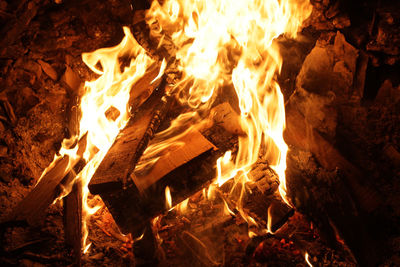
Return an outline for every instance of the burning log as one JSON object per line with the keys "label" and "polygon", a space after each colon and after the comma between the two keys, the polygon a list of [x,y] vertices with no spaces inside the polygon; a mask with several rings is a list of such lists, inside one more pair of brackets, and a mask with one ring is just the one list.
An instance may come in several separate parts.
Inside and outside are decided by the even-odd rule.
{"label": "burning log", "polygon": [[[184,146],[168,153],[160,158],[159,160],[148,174],[141,176],[134,174],[124,190],[119,180],[114,183],[119,184],[119,188],[113,186],[114,190],[105,190],[107,187],[97,184],[88,186],[92,193],[98,193],[106,204],[120,228],[125,233],[131,233],[136,236],[140,235],[145,223],[158,214],[182,201],[198,190],[208,182],[215,177],[215,161],[221,154],[212,144],[199,133],[194,131],[182,137],[181,141],[186,142]],[[165,198],[165,189],[168,185],[170,189],[172,201],[168,204]],[[105,184],[111,184],[107,180]],[[99,189],[104,189],[100,192],[99,193]]]}
{"label": "burning log", "polygon": [[149,187],[155,183],[160,179],[176,168],[188,162],[194,158],[207,151],[215,147],[202,135],[197,131],[191,131],[176,141],[184,144],[175,149],[176,150],[166,152],[166,155],[161,157],[148,173],[141,174],[138,172],[134,172],[131,177],[136,185],[140,192],[143,192]]}
{"label": "burning log", "polygon": [[38,225],[43,220],[47,207],[58,197],[61,192],[60,187],[66,179],[65,178],[74,167],[81,159],[86,148],[86,134],[79,141],[77,145],[78,147],[77,153],[75,158],[65,155],[56,160],[46,173],[43,176],[31,192],[19,203],[10,216],[9,220],[26,220],[31,225]]}
{"label": "burning log", "polygon": [[126,127],[120,131],[119,135],[98,168],[90,182],[89,187],[90,191],[94,194],[98,194],[107,191],[119,189],[126,185],[129,176],[132,172],[136,164],[154,133],[157,129],[165,115],[170,105],[171,98],[167,96],[163,96],[163,90],[159,90],[154,93],[139,109],[136,114],[128,122]]}
{"label": "burning log", "polygon": [[[149,248],[155,248],[154,237],[149,226],[150,219],[182,201],[200,189],[216,175],[215,162],[217,158],[221,155],[209,141],[196,131],[191,131],[177,141],[185,144],[162,156],[149,172],[142,174],[134,173],[126,183],[124,187],[121,181],[114,176],[114,181],[106,180],[104,185],[99,184],[100,180],[96,178],[95,183],[92,183],[88,186],[92,193],[98,193],[105,203],[123,233],[131,233],[133,237],[143,236],[141,240],[137,241],[133,248],[136,256],[142,260],[145,264],[154,261],[155,251]],[[165,191],[167,187],[170,188],[169,202],[166,198]],[[123,173],[123,177],[130,173]],[[127,165],[127,160],[123,162]]]}

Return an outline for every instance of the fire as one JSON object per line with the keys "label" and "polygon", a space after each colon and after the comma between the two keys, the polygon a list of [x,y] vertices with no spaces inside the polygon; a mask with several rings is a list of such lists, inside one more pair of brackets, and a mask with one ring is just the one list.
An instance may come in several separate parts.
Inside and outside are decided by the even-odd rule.
{"label": "fire", "polygon": [[[216,0],[209,1],[181,0],[166,0],[161,4],[154,0],[145,17],[152,30],[162,34],[160,47],[168,38],[176,48],[175,57],[183,78],[169,91],[183,104],[192,108],[186,113],[182,114],[172,123],[170,128],[156,135],[153,140],[154,145],[147,148],[144,156],[155,162],[161,151],[167,147],[183,145],[176,143],[177,136],[193,128],[201,129],[210,125],[209,113],[213,104],[220,94],[222,87],[228,87],[236,94],[240,113],[240,124],[245,134],[238,136],[239,148],[235,158],[230,150],[216,162],[218,173],[214,184],[207,190],[207,196],[211,198],[216,187],[234,178],[234,186],[241,186],[240,195],[236,205],[237,210],[249,224],[257,226],[257,222],[243,211],[240,200],[245,193],[246,183],[251,181],[248,174],[260,155],[266,160],[279,176],[280,182],[279,192],[287,204],[285,175],[287,147],[282,136],[285,125],[284,99],[276,80],[276,76],[282,65],[279,49],[273,41],[283,33],[295,38],[303,20],[309,16],[312,8],[308,0],[271,0],[267,1],[255,0],[240,1]],[[69,139],[64,140],[62,148],[54,161],[65,155],[69,155],[70,165],[67,169],[71,170],[77,161],[84,159],[87,164],[77,175],[76,179],[81,180],[83,185],[84,213],[86,217],[96,212],[97,208],[88,206],[86,200],[89,193],[87,187],[91,178],[120,131],[126,124],[130,116],[129,100],[131,88],[154,62],[132,36],[128,28],[124,27],[125,36],[119,45],[83,54],[81,59],[99,78],[85,83],[79,107],[81,113],[78,133]],[[87,138],[84,152],[79,157],[77,141]],[[169,186],[165,190],[168,208],[172,209],[172,202]],[[121,58],[131,58],[130,64],[121,69]],[[84,253],[91,246],[86,244],[87,230],[84,223]],[[235,214],[225,201],[226,213]],[[157,79],[161,77],[166,65],[164,61]],[[188,201],[180,205],[182,210],[186,209]],[[146,169],[146,164],[140,167]]]}
{"label": "fire", "polygon": [[[218,173],[216,184],[221,185],[234,177],[236,185],[240,185],[242,189],[241,198],[244,193],[246,182],[250,181],[247,175],[261,154],[280,177],[279,191],[284,201],[290,205],[286,197],[286,185],[285,178],[287,146],[284,141],[282,134],[285,127],[285,113],[283,96],[275,78],[281,68],[282,62],[278,48],[273,41],[282,34],[295,37],[302,23],[311,13],[311,6],[308,0],[277,0],[261,1],[257,0],[237,1],[198,1],[166,0],[161,4],[154,0],[146,17],[148,23],[153,30],[163,35],[159,45],[169,38],[176,48],[175,54],[182,77],[173,90],[181,102],[189,106],[198,113],[207,113],[220,93],[220,87],[225,86],[232,87],[237,96],[240,111],[241,125],[246,134],[239,137],[239,149],[234,161],[230,150],[217,161]],[[177,120],[176,124],[196,125],[205,119],[191,116],[192,120]],[[236,206],[241,214],[240,200]],[[253,218],[247,218],[251,223]]]}
{"label": "fire", "polygon": [[[131,88],[137,80],[143,76],[150,65],[154,62],[146,53],[133,37],[129,29],[124,27],[125,36],[119,45],[109,48],[100,49],[90,53],[84,53],[82,56],[84,63],[95,73],[100,76],[92,81],[87,81],[83,88],[84,92],[79,105],[80,109],[80,120],[78,133],[70,138],[63,141],[59,154],[55,156],[53,163],[43,172],[42,177],[57,159],[65,155],[69,155],[69,165],[67,170],[71,170],[78,159],[79,146],[74,144],[86,137],[86,146],[84,151],[81,156],[85,161],[86,165],[76,176],[75,180],[81,180],[83,185],[83,200],[84,205],[83,210],[83,252],[86,253],[91,245],[86,243],[88,233],[86,222],[89,216],[97,211],[99,207],[90,207],[86,201],[89,193],[88,186],[91,178],[104,157],[111,146],[120,130],[125,126],[130,116],[130,108],[128,104]],[[131,59],[130,64],[121,69],[121,59],[125,57]],[[63,195],[64,197],[71,190],[71,186],[67,186]],[[155,79],[159,79],[165,66],[161,68],[160,73]],[[112,110],[113,116],[107,116]]]}
{"label": "fire", "polygon": [[309,267],[313,267],[313,266],[310,261],[309,256],[309,255],[306,251],[305,256],[305,260],[307,264]]}

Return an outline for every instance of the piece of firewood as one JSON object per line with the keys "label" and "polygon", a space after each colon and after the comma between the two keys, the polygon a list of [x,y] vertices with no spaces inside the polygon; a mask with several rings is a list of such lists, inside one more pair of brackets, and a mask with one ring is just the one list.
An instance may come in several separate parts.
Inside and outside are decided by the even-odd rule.
{"label": "piece of firewood", "polygon": [[[139,236],[146,222],[152,218],[168,209],[165,194],[165,188],[169,186],[172,199],[172,207],[201,189],[212,181],[216,176],[216,170],[215,161],[222,155],[224,151],[216,150],[210,142],[207,146],[202,145],[203,149],[199,150],[204,152],[200,154],[196,152],[188,152],[178,148],[178,155],[172,151],[163,157],[172,158],[182,157],[182,153],[187,153],[187,155],[199,155],[174,169],[170,171],[160,179],[154,179],[150,187],[146,182],[140,193],[133,180],[123,189],[101,193],[100,195],[123,233],[132,233],[133,236]],[[191,149],[198,150],[196,146],[185,144]],[[189,139],[189,142],[194,142],[196,145],[198,141]],[[203,147],[210,148],[205,152]],[[165,160],[170,162],[170,159]],[[205,142],[204,140],[199,142]]]}
{"label": "piece of firewood", "polygon": [[381,200],[377,193],[370,188],[365,187],[361,185],[360,180],[363,176],[363,173],[343,156],[337,149],[308,124],[304,116],[289,102],[286,106],[286,128],[284,134],[285,141],[289,144],[304,150],[309,151],[315,155],[319,163],[325,168],[329,170],[333,170],[337,168],[341,169],[345,174],[346,181],[349,185],[359,205],[367,212],[371,212],[377,208],[380,204]]}
{"label": "piece of firewood", "polygon": [[135,82],[132,86],[130,93],[129,108],[134,112],[147,100],[156,88],[160,86],[161,83],[164,79],[164,75],[160,76],[160,71],[162,67],[159,63],[154,63],[147,69],[146,73]]}
{"label": "piece of firewood", "polygon": [[[65,242],[72,248],[73,252],[73,258],[74,266],[80,266],[81,264],[82,235],[82,182],[79,180],[75,181],[71,191],[63,200],[64,214],[63,213],[64,225]],[[68,175],[72,180],[76,177],[71,171]]]}
{"label": "piece of firewood", "polygon": [[164,90],[159,89],[143,104],[132,118],[128,122],[125,128],[121,130],[115,141],[93,176],[89,184],[89,190],[94,194],[98,194],[104,191],[110,191],[120,189],[125,185],[129,176],[133,171],[136,164],[163,118],[167,112],[170,105],[171,98],[164,95]]}
{"label": "piece of firewood", "polygon": [[[148,173],[141,174],[140,172],[134,172],[131,177],[135,184],[138,189],[142,192],[170,172],[180,166],[203,153],[211,149],[215,149],[215,146],[208,141],[204,136],[197,131],[193,130],[184,135],[175,142],[179,144],[177,148],[172,150],[168,146],[164,150],[165,155],[160,158],[154,165]],[[147,155],[143,155],[144,157]]]}
{"label": "piece of firewood", "polygon": [[84,135],[77,144],[78,148],[75,158],[70,158],[70,156],[66,155],[56,160],[48,169],[33,189],[17,206],[10,215],[9,220],[26,220],[31,225],[36,225],[40,224],[45,216],[45,211],[50,204],[58,197],[60,193],[59,186],[67,175],[80,160],[81,159],[86,148],[86,140],[87,135]]}

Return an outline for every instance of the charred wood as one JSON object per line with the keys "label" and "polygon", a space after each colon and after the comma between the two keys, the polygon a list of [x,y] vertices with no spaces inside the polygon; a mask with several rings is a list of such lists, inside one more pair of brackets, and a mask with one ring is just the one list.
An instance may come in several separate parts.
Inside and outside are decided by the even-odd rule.
{"label": "charred wood", "polygon": [[352,194],[351,189],[344,178],[345,173],[338,170],[328,172],[325,170],[316,168],[305,170],[303,167],[296,158],[305,157],[296,150],[292,150],[288,157],[288,170],[287,174],[289,194],[297,209],[308,216],[310,220],[314,222],[318,229],[321,236],[332,248],[337,249],[338,245],[337,237],[340,237],[348,247],[358,263],[362,266],[374,266],[377,262],[377,251],[378,245],[372,240],[371,235],[365,223],[364,213],[360,209],[354,194]]}

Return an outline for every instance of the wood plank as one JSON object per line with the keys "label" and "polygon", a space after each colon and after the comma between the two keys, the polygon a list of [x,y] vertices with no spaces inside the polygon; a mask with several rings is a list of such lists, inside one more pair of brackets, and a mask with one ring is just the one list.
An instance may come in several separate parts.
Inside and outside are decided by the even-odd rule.
{"label": "wood plank", "polygon": [[92,194],[98,194],[104,191],[110,191],[120,189],[125,185],[129,176],[133,171],[134,167],[160,123],[163,119],[170,105],[170,97],[164,96],[164,92],[160,89],[153,94],[139,109],[133,117],[129,121],[125,128],[121,130],[114,143],[103,160],[93,176],[89,184],[89,189]]}
{"label": "wood plank", "polygon": [[[176,149],[171,151],[167,146],[164,154],[155,164],[149,172],[141,175],[138,171],[132,173],[131,177],[137,188],[142,192],[150,186],[166,175],[173,170],[186,163],[203,153],[211,149],[216,149],[214,145],[207,140],[201,133],[196,130],[191,130],[176,140],[175,142],[180,143]],[[142,157],[146,157],[145,153]]]}

